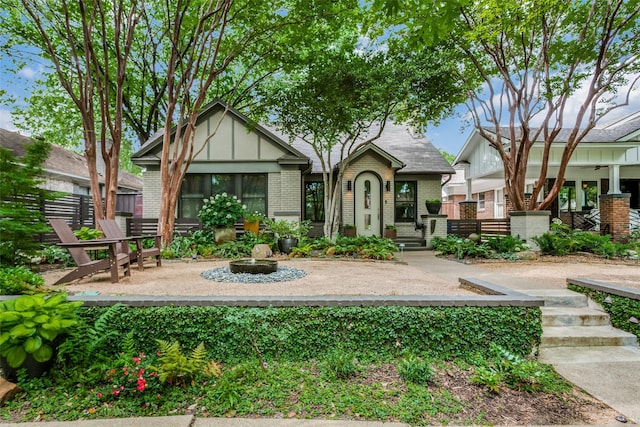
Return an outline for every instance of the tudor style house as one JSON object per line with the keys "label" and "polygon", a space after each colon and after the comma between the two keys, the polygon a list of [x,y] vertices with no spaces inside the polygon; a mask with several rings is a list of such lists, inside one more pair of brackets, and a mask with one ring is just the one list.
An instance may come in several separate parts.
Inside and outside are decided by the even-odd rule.
{"label": "tudor style house", "polygon": [[[226,109],[223,103],[216,101],[205,107],[197,119],[195,135],[196,146],[206,145],[189,167],[179,197],[176,217],[181,218],[196,218],[204,199],[219,193],[225,192],[237,195],[250,211],[258,211],[272,218],[307,219],[315,223],[315,234],[321,233],[324,219],[322,169],[312,147],[301,141],[288,142],[289,138],[259,124],[250,124],[249,119],[232,108]],[[359,235],[382,235],[385,225],[395,225],[400,236],[419,237],[422,232],[415,227],[421,215],[426,214],[424,199],[440,197],[442,177],[456,173],[438,151],[427,139],[412,134],[404,126],[388,123],[380,138],[360,148],[349,157],[341,189],[341,223],[354,225]],[[159,167],[162,138],[161,133],[151,138],[131,157],[134,163],[144,168],[144,213],[147,218],[157,217],[161,192]],[[215,128],[215,135],[209,138]]]}
{"label": "tudor style house", "polygon": [[[630,209],[635,210],[640,209],[640,111],[613,122],[594,128],[577,147],[568,165],[564,184],[556,201],[550,208],[551,216],[560,218],[566,223],[570,223],[572,214],[578,212],[586,215],[599,209],[600,195],[613,194],[629,194]],[[458,173],[444,188],[445,200],[445,212],[452,218],[464,217],[458,206],[461,201],[475,201],[477,205],[477,219],[506,218],[510,212],[509,203],[504,190],[504,177],[503,166],[497,153],[475,130],[469,137],[455,159],[454,166]],[[563,129],[550,150],[547,186],[551,185],[557,170],[569,129]],[[527,173],[527,188],[531,188],[540,171],[543,147],[541,143],[535,143],[531,151]]]}

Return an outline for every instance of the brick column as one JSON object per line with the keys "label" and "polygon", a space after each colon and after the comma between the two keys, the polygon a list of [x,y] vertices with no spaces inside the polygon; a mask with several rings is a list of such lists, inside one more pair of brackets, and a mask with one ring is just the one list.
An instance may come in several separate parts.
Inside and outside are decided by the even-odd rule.
{"label": "brick column", "polygon": [[630,218],[629,214],[630,206],[630,194],[625,193],[623,194],[605,194],[599,196],[600,216],[600,232],[602,236],[608,234],[612,236],[612,241],[616,242],[620,242],[629,236],[629,224]]}
{"label": "brick column", "polygon": [[477,201],[463,201],[459,203],[460,209],[460,219],[465,220],[477,220]]}

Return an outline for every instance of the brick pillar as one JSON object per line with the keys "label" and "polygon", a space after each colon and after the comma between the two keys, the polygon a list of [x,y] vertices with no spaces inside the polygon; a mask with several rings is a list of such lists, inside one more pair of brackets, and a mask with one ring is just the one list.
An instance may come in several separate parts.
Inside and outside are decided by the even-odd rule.
{"label": "brick pillar", "polygon": [[630,207],[630,194],[627,193],[623,194],[604,194],[599,196],[600,216],[600,232],[602,236],[608,234],[612,236],[612,241],[616,242],[620,242],[629,236],[630,231],[629,226],[630,217],[629,213]]}
{"label": "brick pillar", "polygon": [[[506,193],[504,197],[505,199],[505,203],[506,211],[507,213],[511,212],[515,210],[511,201],[508,195]],[[526,193],[525,192],[524,197],[525,204],[527,207],[532,197],[532,193]]]}
{"label": "brick pillar", "polygon": [[460,219],[465,220],[470,220],[468,219],[477,220],[477,201],[463,201],[459,203],[460,207]]}

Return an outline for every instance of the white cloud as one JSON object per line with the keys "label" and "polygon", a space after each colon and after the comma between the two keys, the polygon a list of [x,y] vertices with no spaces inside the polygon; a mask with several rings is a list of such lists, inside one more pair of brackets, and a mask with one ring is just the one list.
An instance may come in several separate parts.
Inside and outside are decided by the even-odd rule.
{"label": "white cloud", "polygon": [[5,129],[11,131],[17,131],[17,128],[14,126],[12,116],[9,110],[4,109],[0,109],[0,129]]}
{"label": "white cloud", "polygon": [[42,71],[40,67],[37,69],[28,66],[24,66],[18,73],[20,76],[31,80],[36,78],[40,76]]}

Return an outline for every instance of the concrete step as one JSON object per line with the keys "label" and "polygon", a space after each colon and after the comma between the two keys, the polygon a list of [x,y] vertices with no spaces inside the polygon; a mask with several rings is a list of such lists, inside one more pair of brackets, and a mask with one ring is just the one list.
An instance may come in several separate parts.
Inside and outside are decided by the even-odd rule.
{"label": "concrete step", "polygon": [[610,318],[609,314],[605,312],[584,307],[548,307],[546,306],[541,308],[542,312],[542,327],[553,326],[605,326],[610,325]]}
{"label": "concrete step", "polygon": [[598,346],[594,347],[555,347],[541,348],[539,354],[539,361],[544,363],[557,364],[568,364],[583,363],[587,364],[596,363],[620,363],[631,362],[640,363],[640,348],[633,346]]}
{"label": "concrete step", "polygon": [[541,348],[554,347],[579,347],[602,346],[633,346],[637,345],[637,339],[635,335],[616,329],[611,326],[550,326],[543,328],[543,332],[541,340]]}
{"label": "concrete step", "polygon": [[588,299],[586,295],[571,291],[567,289],[528,289],[520,291],[531,296],[538,297],[545,301],[545,307],[588,307]]}

